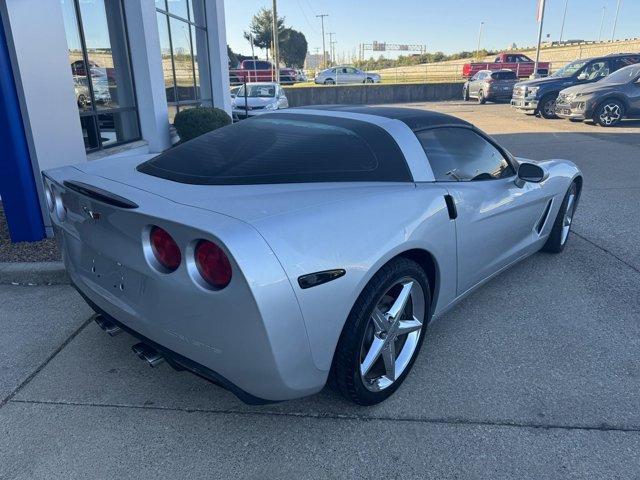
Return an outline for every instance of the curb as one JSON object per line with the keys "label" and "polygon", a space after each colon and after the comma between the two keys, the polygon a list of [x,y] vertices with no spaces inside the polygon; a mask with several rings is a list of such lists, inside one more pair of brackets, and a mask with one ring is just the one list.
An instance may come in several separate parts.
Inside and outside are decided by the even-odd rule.
{"label": "curb", "polygon": [[0,262],[0,285],[69,285],[70,281],[62,262]]}

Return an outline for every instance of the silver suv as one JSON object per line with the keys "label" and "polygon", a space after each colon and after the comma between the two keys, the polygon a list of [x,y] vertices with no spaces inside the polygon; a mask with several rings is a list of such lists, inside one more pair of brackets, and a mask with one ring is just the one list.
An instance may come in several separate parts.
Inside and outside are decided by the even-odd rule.
{"label": "silver suv", "polygon": [[463,97],[466,102],[472,98],[477,99],[478,103],[483,104],[487,101],[510,100],[511,98],[514,86],[518,81],[518,77],[514,71],[505,69],[495,71],[489,70],[482,70],[478,72],[463,85]]}

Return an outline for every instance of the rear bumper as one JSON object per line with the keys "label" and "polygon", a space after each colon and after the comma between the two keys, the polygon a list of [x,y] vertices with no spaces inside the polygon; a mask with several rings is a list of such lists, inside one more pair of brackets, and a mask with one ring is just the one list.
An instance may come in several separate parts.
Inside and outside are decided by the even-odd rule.
{"label": "rear bumper", "polygon": [[[314,361],[303,316],[291,283],[275,255],[263,238],[252,226],[231,217],[172,202],[162,197],[99,177],[83,175],[78,169],[64,167],[46,174],[53,180],[65,206],[66,218],[53,213],[52,218],[56,238],[60,245],[64,262],[71,281],[95,309],[169,352],[189,361],[181,361],[187,368],[226,386],[244,400],[253,397],[263,401],[278,401],[302,397],[318,392],[326,382],[329,369],[320,369]],[[198,238],[210,239],[225,247],[232,265],[233,275],[231,283],[223,290],[215,291],[202,287],[194,275],[191,246]],[[169,274],[159,271],[148,259],[145,233],[151,223],[169,230],[185,255],[178,269]],[[122,195],[138,204],[139,208],[128,210],[105,204],[66,189],[62,181],[71,177],[77,180],[89,180],[97,187]],[[87,211],[100,211],[99,221],[83,215],[83,205]]]}
{"label": "rear bumper", "polygon": [[245,391],[223,376],[207,367],[177,353],[153,341],[114,318],[96,304],[88,297],[72,281],[72,285],[95,312],[100,314],[137,339],[161,353],[164,358],[169,360],[173,364],[178,365],[186,370],[222,387],[231,392],[243,402],[250,405],[260,405],[278,402],[274,400],[267,400],[253,395]]}

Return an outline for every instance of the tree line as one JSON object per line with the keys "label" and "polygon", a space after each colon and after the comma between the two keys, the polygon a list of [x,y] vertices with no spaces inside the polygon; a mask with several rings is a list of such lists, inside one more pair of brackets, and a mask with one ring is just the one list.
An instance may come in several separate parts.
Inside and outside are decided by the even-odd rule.
{"label": "tree line", "polygon": [[[308,44],[306,38],[303,33],[285,25],[285,17],[278,16],[277,22],[279,54],[281,60],[286,66],[294,68],[303,68],[308,48]],[[262,8],[253,16],[249,26],[249,30],[244,32],[244,37],[257,48],[265,51],[265,55],[268,60],[272,51],[273,41],[273,16],[272,9]],[[228,47],[230,66],[235,67],[241,61],[247,58],[252,58],[235,53]]]}
{"label": "tree line", "polygon": [[[439,52],[410,55],[405,56],[401,55],[395,59],[386,58],[382,55],[376,59],[372,58],[356,61],[355,64],[358,68],[373,70],[388,68],[393,68],[397,66],[408,66],[429,63],[434,63],[451,60],[473,58],[477,55],[475,51],[464,51],[448,54],[438,51]],[[479,53],[480,58],[498,53],[497,51],[481,49]]]}

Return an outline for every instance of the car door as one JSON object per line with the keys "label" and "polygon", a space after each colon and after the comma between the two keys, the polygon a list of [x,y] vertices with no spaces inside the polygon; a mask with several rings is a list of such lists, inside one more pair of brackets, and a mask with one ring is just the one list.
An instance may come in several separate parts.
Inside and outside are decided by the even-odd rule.
{"label": "car door", "polygon": [[473,96],[477,96],[479,89],[480,85],[486,76],[486,72],[478,72],[474,77],[470,83],[469,90],[470,95]]}
{"label": "car door", "polygon": [[509,154],[480,132],[469,127],[438,127],[416,132],[417,136],[424,149],[436,180],[446,186],[450,196],[451,207],[455,212],[458,271],[457,291],[460,295],[523,256],[533,251],[535,241],[539,239],[537,228],[545,215],[549,201],[541,184],[516,182],[516,164]]}

